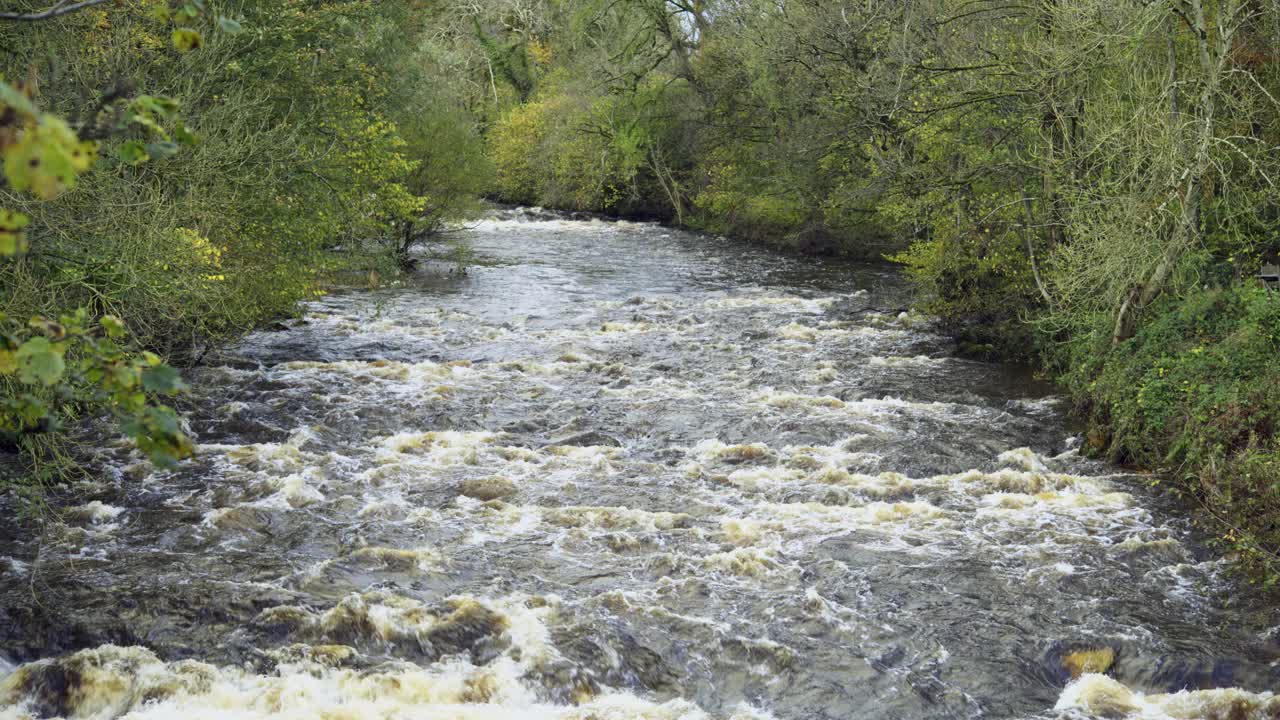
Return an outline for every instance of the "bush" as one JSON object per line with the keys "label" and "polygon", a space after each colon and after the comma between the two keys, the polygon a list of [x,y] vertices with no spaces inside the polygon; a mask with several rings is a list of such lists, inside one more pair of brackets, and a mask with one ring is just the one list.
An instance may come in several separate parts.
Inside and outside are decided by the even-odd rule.
{"label": "bush", "polygon": [[1039,298],[1036,294],[1032,272],[1019,235],[1010,224],[960,225],[938,222],[932,238],[915,242],[906,251],[890,256],[893,261],[904,264],[919,293],[923,309],[937,316],[960,341],[962,351],[971,356],[1025,361],[1031,359],[1034,346],[1026,319],[1038,308]]}
{"label": "bush", "polygon": [[539,148],[547,137],[554,108],[550,102],[537,101],[513,107],[501,117],[488,134],[489,155],[495,170],[495,188],[499,198],[509,203],[530,204],[538,202],[544,169],[539,162]]}
{"label": "bush", "polygon": [[487,137],[490,157],[496,170],[496,195],[505,202],[543,205],[567,209],[626,213],[649,204],[637,186],[646,148],[645,127],[617,128],[612,122],[618,111],[616,100],[609,98],[591,98],[549,91],[536,99],[508,110],[490,131]]}
{"label": "bush", "polygon": [[748,240],[783,243],[802,229],[813,212],[798,194],[776,186],[764,168],[743,153],[723,150],[705,162],[701,172],[705,182],[694,199],[700,226],[710,231],[729,234]]}
{"label": "bush", "polygon": [[1195,291],[1184,298],[1169,298],[1151,310],[1148,320],[1134,338],[1110,349],[1105,331],[1071,345],[1066,383],[1085,409],[1091,424],[1094,449],[1118,460],[1164,471],[1175,490],[1203,503],[1223,541],[1231,545],[1269,583],[1280,577],[1280,437],[1280,295],[1255,286]]}

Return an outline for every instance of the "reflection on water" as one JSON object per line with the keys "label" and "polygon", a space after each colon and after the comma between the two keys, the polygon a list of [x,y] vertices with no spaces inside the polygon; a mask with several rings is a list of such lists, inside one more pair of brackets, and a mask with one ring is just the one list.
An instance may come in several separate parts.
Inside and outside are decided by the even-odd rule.
{"label": "reflection on water", "polygon": [[464,276],[438,276],[401,288],[326,297],[287,330],[253,335],[220,367],[198,371],[191,420],[201,454],[176,472],[157,473],[117,444],[102,447],[95,479],[42,536],[0,528],[0,648],[22,667],[0,666],[0,717],[639,718],[1276,717],[1280,630],[1267,604],[1237,582],[1135,478],[1078,456],[1059,401],[1017,370],[958,359],[924,319],[902,311],[906,292],[891,269],[789,258],[646,224],[570,221],[510,211],[467,232],[481,261]]}

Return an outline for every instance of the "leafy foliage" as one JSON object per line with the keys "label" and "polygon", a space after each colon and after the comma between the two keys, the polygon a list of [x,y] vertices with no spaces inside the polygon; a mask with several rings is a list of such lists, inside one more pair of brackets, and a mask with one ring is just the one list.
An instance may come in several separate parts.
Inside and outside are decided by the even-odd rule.
{"label": "leafy foliage", "polygon": [[[10,434],[43,437],[74,408],[94,406],[116,414],[142,447],[163,460],[181,457],[175,419],[151,400],[180,387],[176,373],[105,343],[123,317],[137,346],[179,364],[297,307],[342,272],[413,265],[415,249],[473,211],[483,193],[508,201],[654,217],[798,249],[886,257],[905,266],[924,304],[977,355],[1042,359],[1070,387],[1095,423],[1096,451],[1174,472],[1178,486],[1206,502],[1241,552],[1274,576],[1275,531],[1275,298],[1250,284],[1259,266],[1279,260],[1280,65],[1272,61],[1280,20],[1275,6],[1233,0],[1077,0],[1024,4],[938,0],[849,3],[687,0],[486,0],[429,4],[364,0],[136,0],[86,9],[53,22],[0,27],[0,71],[21,81],[0,82],[0,304],[9,318],[80,317],[64,339],[47,324],[10,325],[1,361]],[[136,369],[128,397],[92,373],[105,362]]]}
{"label": "leafy foliage", "polygon": [[[1252,294],[1250,278],[1262,264],[1279,262],[1280,64],[1273,62],[1280,16],[1275,6],[1234,0],[1077,0],[1024,4],[943,1],[862,3],[684,2],[656,0],[540,2],[491,0],[452,8],[481,32],[446,32],[473,81],[472,103],[492,108],[487,142],[497,170],[496,193],[507,201],[654,215],[685,225],[810,251],[884,256],[905,266],[927,308],[976,356],[1042,360],[1065,380],[1108,440],[1096,450],[1190,477],[1185,484],[1262,553],[1280,551],[1280,535],[1264,531],[1280,501],[1258,479],[1274,454],[1275,427],[1249,408],[1267,407],[1275,353],[1263,343],[1276,295]],[[1162,365],[1197,390],[1188,395],[1162,381],[1127,375],[1144,367],[1126,353],[1150,350],[1175,356],[1184,344],[1170,329],[1186,312],[1202,312],[1207,322],[1227,323],[1187,366]],[[505,62],[536,56],[548,59],[517,78]],[[1216,405],[1234,408],[1211,422],[1179,422],[1203,416]],[[1200,305],[1212,293],[1238,298],[1222,305]],[[1188,397],[1215,397],[1205,408]]]}
{"label": "leafy foliage", "polygon": [[1166,300],[1131,341],[1110,349],[1106,336],[1077,341],[1071,348],[1069,384],[1085,402],[1095,430],[1094,444],[1115,459],[1170,469],[1170,487],[1203,502],[1210,513],[1209,527],[1273,584],[1280,578],[1280,482],[1280,400],[1280,303],[1271,292],[1255,287],[1198,291],[1179,301]]}
{"label": "leafy foliage", "polygon": [[[26,79],[0,85],[0,151],[7,179],[0,183],[0,254],[0,308],[10,318],[78,317],[61,340],[34,330],[10,330],[14,368],[0,386],[11,440],[34,463],[66,434],[56,432],[76,420],[106,412],[150,457],[166,463],[187,453],[177,416],[153,401],[182,387],[175,365],[196,362],[212,348],[296,308],[344,272],[388,267],[387,249],[403,224],[430,218],[430,231],[470,210],[485,175],[468,183],[423,163],[446,164],[433,145],[442,138],[475,137],[468,111],[452,102],[422,56],[425,27],[416,4],[359,0],[228,0],[224,2],[142,0],[94,6],[47,22],[0,24],[0,74]],[[111,317],[128,325],[136,350],[125,350]],[[430,112],[436,99],[450,103],[449,112]]]}
{"label": "leafy foliage", "polygon": [[54,321],[36,317],[24,327],[0,316],[0,382],[8,391],[0,400],[0,436],[16,444],[30,443],[30,435],[56,432],[76,408],[88,405],[105,408],[116,418],[125,432],[153,462],[169,466],[192,453],[192,444],[182,430],[174,410],[155,401],[158,397],[175,395],[186,388],[177,371],[152,353],[132,351],[126,344],[127,332],[123,322],[112,316],[103,316],[93,325],[84,309]]}

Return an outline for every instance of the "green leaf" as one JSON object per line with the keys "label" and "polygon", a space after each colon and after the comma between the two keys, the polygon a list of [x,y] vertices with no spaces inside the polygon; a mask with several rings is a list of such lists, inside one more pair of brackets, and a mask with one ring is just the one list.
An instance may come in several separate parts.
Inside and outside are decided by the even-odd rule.
{"label": "green leaf", "polygon": [[179,124],[174,131],[174,136],[178,143],[189,146],[196,145],[199,141],[198,136],[184,125]]}
{"label": "green leaf", "polygon": [[41,399],[29,394],[23,393],[12,406],[14,410],[22,421],[23,426],[30,428],[39,428],[44,420],[51,419],[51,412],[49,408]]}
{"label": "green leaf", "polygon": [[130,112],[126,121],[142,126],[150,133],[164,137],[168,136],[161,124],[155,120],[151,113],[147,112]]}
{"label": "green leaf", "polygon": [[158,365],[145,368],[142,374],[142,384],[145,389],[152,392],[167,394],[173,394],[186,388],[177,370],[167,365]]}
{"label": "green leaf", "polygon": [[163,96],[140,95],[133,102],[133,108],[135,112],[143,112],[166,119],[170,118],[180,108],[180,103],[175,99]]}
{"label": "green leaf", "polygon": [[222,31],[231,34],[238,34],[243,31],[243,27],[241,23],[233,19],[222,16],[221,15],[218,19],[218,24]]}
{"label": "green leaf", "polygon": [[124,355],[123,349],[109,337],[93,342],[93,354],[98,360],[109,361],[113,361],[121,359]]}
{"label": "green leaf", "polygon": [[66,327],[68,332],[76,335],[81,334],[85,327],[88,319],[88,310],[84,307],[80,307],[70,314],[62,314],[59,321]]}
{"label": "green leaf", "polygon": [[124,431],[133,438],[139,448],[149,456],[152,461],[162,466],[173,466],[178,460],[192,456],[194,449],[191,441],[182,433],[176,412],[162,405],[143,409],[127,419],[123,424]]}
{"label": "green leaf", "polygon": [[25,254],[29,246],[24,233],[11,233],[0,231],[0,257],[11,257]]}
{"label": "green leaf", "polygon": [[100,324],[107,336],[113,338],[122,338],[126,333],[126,327],[121,319],[112,315],[104,315],[100,320]]}
{"label": "green leaf", "polygon": [[170,437],[177,437],[181,435],[181,429],[177,414],[167,406],[162,405],[148,408],[146,412],[148,424],[156,431]]}
{"label": "green leaf", "polygon": [[65,368],[62,352],[43,337],[35,337],[28,340],[18,349],[16,356],[18,363],[18,374],[21,381],[30,384],[40,383],[46,386],[50,386],[56,383],[62,378]]}
{"label": "green leaf", "polygon": [[125,390],[131,390],[138,384],[139,376],[137,369],[126,364],[116,364],[111,367],[107,376],[115,387],[112,389]]}
{"label": "green leaf", "polygon": [[18,362],[15,353],[9,350],[0,348],[0,375],[7,375],[15,373],[18,368]]}
{"label": "green leaf", "polygon": [[0,106],[11,108],[20,115],[24,115],[31,119],[37,116],[37,111],[34,105],[24,94],[5,82],[0,81]]}
{"label": "green leaf", "polygon": [[147,144],[145,147],[146,152],[152,159],[163,159],[171,157],[178,153],[179,147],[177,143],[170,141],[160,141]]}
{"label": "green leaf", "polygon": [[173,31],[172,36],[173,47],[180,53],[186,53],[199,48],[202,44],[202,38],[199,32],[193,29],[187,28],[178,28]]}
{"label": "green leaf", "polygon": [[64,190],[73,186],[77,175],[76,164],[72,156],[75,146],[69,142],[62,125],[42,125],[23,133],[17,142],[4,151],[5,176],[11,186],[17,191],[29,191],[42,199],[53,199]]}
{"label": "green leaf", "polygon": [[117,152],[120,159],[131,166],[138,166],[148,161],[150,158],[145,146],[139,141],[133,139],[122,144]]}
{"label": "green leaf", "polygon": [[52,343],[59,343],[66,339],[68,332],[67,328],[61,324],[40,316],[31,318],[28,324],[30,328],[41,333]]}
{"label": "green leaf", "polygon": [[28,245],[25,228],[29,223],[29,217],[21,213],[0,208],[0,257],[9,257],[22,254],[26,252]]}

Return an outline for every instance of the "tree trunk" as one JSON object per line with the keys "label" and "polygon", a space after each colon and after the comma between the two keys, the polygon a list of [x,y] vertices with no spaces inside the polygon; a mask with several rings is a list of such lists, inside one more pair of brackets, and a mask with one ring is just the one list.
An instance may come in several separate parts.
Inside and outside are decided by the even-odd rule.
{"label": "tree trunk", "polygon": [[679,226],[684,224],[683,217],[684,213],[682,197],[678,184],[673,174],[666,166],[656,148],[650,147],[649,162],[660,185],[669,199],[676,214],[676,221]]}
{"label": "tree trunk", "polygon": [[[1056,166],[1064,158],[1066,141],[1063,121],[1058,109],[1061,91],[1058,73],[1051,68],[1044,86],[1044,108],[1041,117],[1041,132],[1048,137],[1048,144],[1041,169],[1042,191],[1042,202],[1047,218],[1048,243],[1051,248],[1061,243],[1064,218],[1055,178]],[[1054,11],[1057,5],[1056,0],[1048,0],[1044,5],[1040,20],[1041,28],[1047,40],[1054,34]]]}

